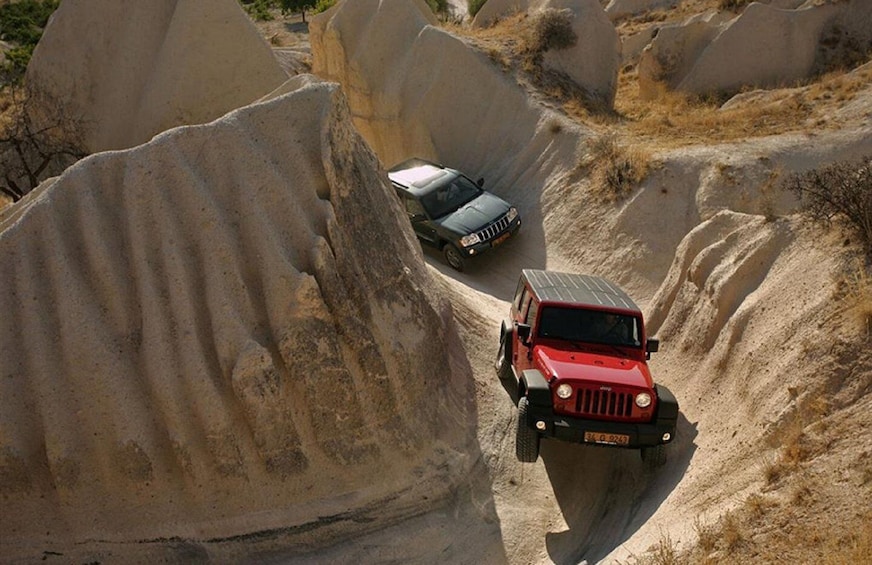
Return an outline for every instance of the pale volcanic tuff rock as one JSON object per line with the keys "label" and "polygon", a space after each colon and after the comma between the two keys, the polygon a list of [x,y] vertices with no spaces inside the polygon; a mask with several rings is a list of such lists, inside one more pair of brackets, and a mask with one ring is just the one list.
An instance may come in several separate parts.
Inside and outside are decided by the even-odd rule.
{"label": "pale volcanic tuff rock", "polygon": [[528,12],[531,16],[548,9],[569,10],[572,16],[572,27],[577,37],[577,44],[567,49],[551,50],[545,53],[544,60],[546,67],[566,74],[593,98],[609,106],[613,104],[616,91],[617,75],[620,63],[620,39],[598,0],[488,0],[473,19],[472,27],[488,27],[499,19],[517,12]]}
{"label": "pale volcanic tuff rock", "polygon": [[846,2],[808,2],[795,9],[778,8],[779,4],[752,3],[738,16],[725,22],[722,15],[695,16],[682,24],[663,26],[642,53],[639,62],[640,97],[651,98],[663,87],[691,93],[734,92],[745,86],[755,86],[765,88],[788,85],[822,70],[830,60],[839,60],[843,51],[868,50],[872,39],[872,4],[861,0]]}
{"label": "pale volcanic tuff rock", "polygon": [[461,39],[433,25],[433,16],[423,1],[389,0],[359,0],[338,3],[333,9],[313,17],[310,23],[314,73],[344,85],[356,126],[387,168],[411,156],[435,159],[477,177],[481,171],[488,171],[487,186],[516,203],[535,196],[528,186],[541,184],[576,153],[576,135],[554,136],[552,125],[559,122],[563,131],[584,135],[587,130],[541,108],[508,76],[498,70],[485,54],[471,47]]}
{"label": "pale volcanic tuff rock", "polygon": [[[470,375],[446,344],[457,337],[448,305],[434,295],[417,244],[375,157],[352,127],[344,98],[336,84],[299,81],[301,89],[233,112],[210,124],[173,129],[134,149],[92,155],[0,215],[0,437],[4,556],[34,556],[50,543],[70,546],[85,539],[112,541],[176,536],[198,538],[232,535],[273,527],[314,523],[334,513],[356,511],[368,527],[393,518],[410,508],[403,496],[423,490],[414,500],[439,500],[465,473],[455,448],[468,440],[459,427],[475,419],[452,394],[463,395]],[[330,541],[327,532],[305,527],[312,543]]]}
{"label": "pale volcanic tuff rock", "polygon": [[132,0],[65,0],[51,18],[27,71],[26,80],[44,99],[43,106],[50,118],[60,109],[69,117],[85,124],[84,141],[87,152],[127,148],[146,142],[154,135],[175,126],[207,122],[251,102],[280,85],[287,77],[266,42],[236,0],[154,0],[147,2]]}

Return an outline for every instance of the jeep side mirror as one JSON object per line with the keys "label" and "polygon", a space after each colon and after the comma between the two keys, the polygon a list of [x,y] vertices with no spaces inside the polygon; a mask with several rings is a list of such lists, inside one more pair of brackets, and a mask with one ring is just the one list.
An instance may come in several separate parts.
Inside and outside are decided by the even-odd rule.
{"label": "jeep side mirror", "polygon": [[650,360],[650,355],[651,353],[659,351],[659,340],[655,338],[648,338],[646,344],[646,358]]}
{"label": "jeep side mirror", "polygon": [[476,182],[476,185],[481,188],[482,187],[484,183],[484,179],[483,178],[479,178]]}
{"label": "jeep side mirror", "polygon": [[528,343],[531,330],[531,326],[527,324],[520,324],[520,322],[517,326],[517,332],[518,336],[525,345]]}

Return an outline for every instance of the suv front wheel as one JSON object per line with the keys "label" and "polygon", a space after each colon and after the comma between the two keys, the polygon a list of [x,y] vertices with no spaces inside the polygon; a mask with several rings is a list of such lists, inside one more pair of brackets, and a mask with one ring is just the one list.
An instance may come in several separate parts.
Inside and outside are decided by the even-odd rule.
{"label": "suv front wheel", "polygon": [[464,265],[464,258],[458,248],[451,243],[447,243],[443,248],[443,253],[448,265],[458,271],[463,271]]}
{"label": "suv front wheel", "polygon": [[517,458],[520,462],[533,463],[538,459],[540,442],[540,437],[538,433],[527,424],[527,414],[529,403],[527,397],[521,397],[518,403],[518,412],[516,442],[516,454]]}

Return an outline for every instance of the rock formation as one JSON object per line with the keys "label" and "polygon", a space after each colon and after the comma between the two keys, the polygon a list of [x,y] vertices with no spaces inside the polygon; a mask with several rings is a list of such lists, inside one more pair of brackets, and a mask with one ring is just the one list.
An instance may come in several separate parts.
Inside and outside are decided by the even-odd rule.
{"label": "rock formation", "polygon": [[809,2],[796,9],[784,9],[761,3],[751,3],[738,17],[726,22],[719,16],[693,17],[682,24],[662,27],[642,54],[639,63],[640,94],[644,98],[656,96],[658,88],[668,88],[696,94],[719,93],[734,93],[747,85],[765,88],[790,85],[824,70],[829,66],[856,56],[851,52],[868,53],[872,47],[872,4],[858,0],[848,2],[826,3]]}
{"label": "rock formation", "polygon": [[126,148],[146,142],[154,135],[174,126],[207,122],[254,100],[280,85],[287,77],[273,56],[269,47],[236,0],[218,0],[206,3],[193,0],[156,0],[145,3],[134,0],[65,0],[52,17],[28,67],[26,82],[44,99],[39,109],[50,119],[58,110],[88,126],[83,135],[87,153]]}
{"label": "rock formation", "polygon": [[71,545],[84,539],[120,542],[176,536],[195,538],[235,535],[270,527],[309,524],[300,531],[328,540],[318,521],[334,513],[378,510],[371,519],[393,519],[428,499],[436,502],[463,476],[464,459],[450,454],[467,443],[467,403],[458,401],[469,384],[468,370],[448,349],[456,335],[447,305],[432,294],[417,244],[375,157],[352,127],[345,102],[336,84],[311,82],[290,93],[233,112],[210,124],[175,128],[134,149],[92,155],[0,215],[0,393],[0,485],[3,497],[3,536],[6,557],[50,543]]}

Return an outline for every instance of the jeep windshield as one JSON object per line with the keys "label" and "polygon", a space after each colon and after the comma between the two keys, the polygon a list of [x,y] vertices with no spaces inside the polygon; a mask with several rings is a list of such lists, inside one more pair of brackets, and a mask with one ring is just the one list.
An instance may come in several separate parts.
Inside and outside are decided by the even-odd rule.
{"label": "jeep windshield", "polygon": [[641,344],[640,327],[636,317],[603,311],[573,308],[545,307],[541,312],[537,335],[542,338],[557,339],[569,341],[639,348]]}
{"label": "jeep windshield", "polygon": [[459,175],[421,196],[421,202],[428,215],[434,219],[440,218],[456,210],[482,194],[483,190],[465,176]]}

